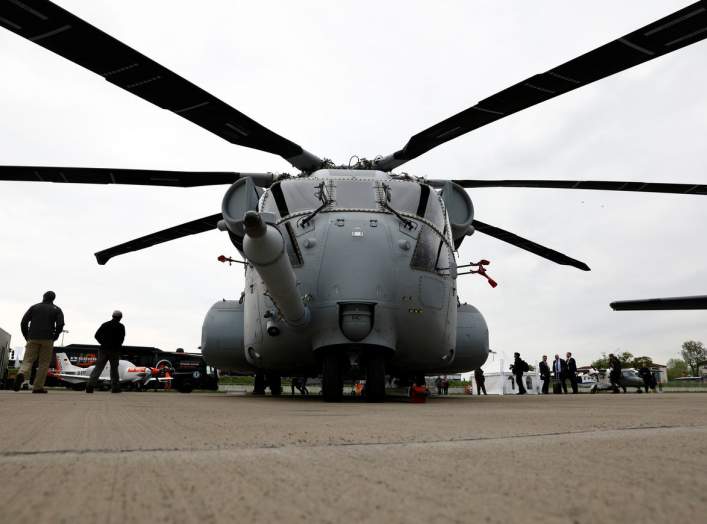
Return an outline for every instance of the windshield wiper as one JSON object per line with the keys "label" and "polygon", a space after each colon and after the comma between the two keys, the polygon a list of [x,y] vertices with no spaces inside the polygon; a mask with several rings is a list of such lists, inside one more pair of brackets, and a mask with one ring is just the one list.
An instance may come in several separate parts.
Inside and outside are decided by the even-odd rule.
{"label": "windshield wiper", "polygon": [[321,182],[316,188],[319,189],[315,195],[322,203],[320,206],[304,218],[299,224],[301,227],[305,227],[317,214],[330,204],[330,200],[326,192],[325,182]]}
{"label": "windshield wiper", "polygon": [[397,211],[391,207],[389,203],[391,199],[390,186],[384,183],[383,182],[382,187],[385,194],[385,197],[382,202],[383,207],[392,213],[403,223],[406,228],[411,230],[415,227],[413,222],[409,219],[403,216]]}

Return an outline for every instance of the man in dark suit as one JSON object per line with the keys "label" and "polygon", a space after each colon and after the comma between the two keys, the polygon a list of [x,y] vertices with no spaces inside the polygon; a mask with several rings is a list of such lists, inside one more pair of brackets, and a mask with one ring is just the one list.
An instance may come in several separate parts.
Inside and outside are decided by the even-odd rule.
{"label": "man in dark suit", "polygon": [[540,377],[543,383],[542,386],[542,394],[549,394],[549,385],[551,378],[551,371],[549,366],[547,362],[547,355],[543,355],[542,360],[539,364]]}
{"label": "man in dark suit", "polygon": [[477,386],[477,395],[481,395],[482,390],[484,395],[488,395],[485,386],[485,378],[483,370],[480,368],[474,369],[474,376]]}
{"label": "man in dark suit", "polygon": [[610,371],[609,376],[610,382],[614,393],[619,393],[619,387],[622,388],[624,393],[626,393],[626,388],[623,382],[622,377],[622,366],[620,361],[615,355],[611,354],[609,356],[609,367]]}
{"label": "man in dark suit", "polygon": [[567,393],[567,388],[565,380],[567,375],[567,365],[565,361],[559,357],[559,354],[555,354],[555,359],[553,363],[553,372],[554,376],[553,387],[553,393]]}
{"label": "man in dark suit", "polygon": [[573,394],[578,394],[577,375],[577,368],[575,359],[572,356],[571,352],[566,353],[567,374],[568,378],[569,378]]}
{"label": "man in dark suit", "polygon": [[528,371],[528,366],[526,362],[520,358],[520,353],[516,352],[514,354],[514,363],[511,367],[512,372],[515,377],[516,383],[518,386],[518,390],[517,395],[522,395],[526,394],[526,390],[523,384],[523,373]]}

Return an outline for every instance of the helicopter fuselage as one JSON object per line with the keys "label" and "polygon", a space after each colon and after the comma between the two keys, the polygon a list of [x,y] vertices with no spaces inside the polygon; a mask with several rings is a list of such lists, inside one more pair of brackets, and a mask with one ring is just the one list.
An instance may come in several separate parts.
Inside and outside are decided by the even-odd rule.
{"label": "helicopter fuselage", "polygon": [[[394,177],[380,171],[320,170],[309,176],[281,180],[259,195],[257,210],[282,235],[282,257],[286,257],[296,282],[295,296],[307,307],[307,321],[292,326],[277,303],[278,281],[256,265],[246,263],[243,299],[216,303],[205,319],[202,346],[205,357],[218,367],[240,371],[262,370],[288,376],[319,375],[322,353],[336,351],[345,357],[347,376],[361,376],[361,360],[373,352],[385,355],[387,374],[401,375],[464,372],[484,364],[488,354],[488,330],[482,315],[473,306],[459,305],[453,229],[444,201],[437,190],[417,179]],[[235,238],[234,244],[243,252],[242,239]]]}

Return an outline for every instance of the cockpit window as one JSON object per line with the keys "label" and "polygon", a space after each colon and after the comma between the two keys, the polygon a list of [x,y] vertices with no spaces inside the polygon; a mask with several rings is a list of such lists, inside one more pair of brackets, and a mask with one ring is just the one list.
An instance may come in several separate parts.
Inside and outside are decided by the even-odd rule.
{"label": "cockpit window", "polygon": [[375,181],[369,179],[355,180],[343,180],[337,179],[332,181],[331,186],[333,190],[330,195],[332,199],[332,208],[345,209],[360,209],[379,210],[378,197]]}
{"label": "cockpit window", "polygon": [[434,271],[438,259],[439,237],[429,226],[423,225],[418,237],[411,261],[411,267],[417,269],[428,271]]}
{"label": "cockpit window", "polygon": [[407,216],[418,216],[430,221],[440,232],[445,230],[444,210],[437,193],[427,185],[407,180],[385,180],[341,178],[324,179],[311,177],[307,178],[284,180],[273,184],[262,199],[261,210],[267,212],[274,213],[281,218],[297,213],[312,211],[320,207],[323,201],[319,198],[320,187],[323,181],[326,196],[330,203],[324,210],[348,209],[381,211],[386,209],[382,202],[387,202],[388,207]]}

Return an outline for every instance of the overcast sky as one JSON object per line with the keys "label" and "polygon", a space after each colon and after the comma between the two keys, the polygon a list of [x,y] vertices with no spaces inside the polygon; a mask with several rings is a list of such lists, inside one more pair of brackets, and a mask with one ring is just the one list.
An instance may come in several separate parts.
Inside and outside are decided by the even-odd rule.
{"label": "overcast sky", "polygon": [[[370,158],[400,149],[411,135],[523,79],[553,67],[690,4],[680,0],[566,2],[562,0],[510,1],[343,1],[339,2],[127,0],[61,0],[59,4],[317,155],[345,164],[353,154]],[[496,290],[474,275],[460,278],[460,298],[478,306],[489,324],[492,348],[507,356],[518,350],[532,363],[544,353],[574,351],[580,365],[615,349],[664,361],[677,355],[684,339],[707,340],[707,312],[612,312],[608,305],[612,300],[707,293],[707,197],[536,189],[475,189],[471,194],[478,219],[512,231],[588,263],[591,273],[555,264],[478,233],[464,242],[459,254],[461,262],[488,258]],[[52,288],[66,316],[66,343],[92,343],[95,330],[117,307],[124,312],[128,344],[194,350],[199,346],[202,317],[215,300],[238,297],[243,285],[241,268],[217,263],[218,254],[237,255],[224,232],[210,232],[96,264],[93,252],[154,231],[217,212],[225,187],[193,189],[2,182],[0,206],[0,326],[13,335],[13,346],[22,345],[19,321],[26,308]],[[398,169],[431,178],[495,178],[600,179],[707,183],[707,42],[702,42],[527,110],[452,141]],[[0,164],[167,169],[295,172],[285,161],[276,156],[235,146],[104,81],[98,76],[0,28]]]}

